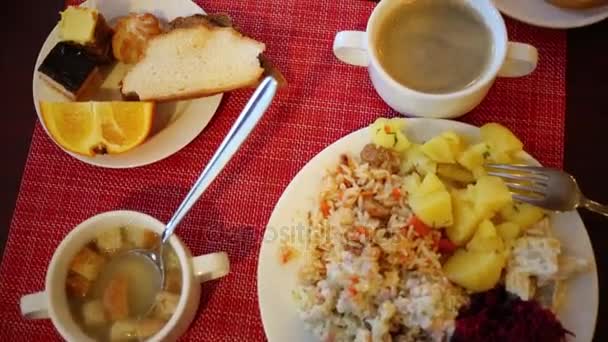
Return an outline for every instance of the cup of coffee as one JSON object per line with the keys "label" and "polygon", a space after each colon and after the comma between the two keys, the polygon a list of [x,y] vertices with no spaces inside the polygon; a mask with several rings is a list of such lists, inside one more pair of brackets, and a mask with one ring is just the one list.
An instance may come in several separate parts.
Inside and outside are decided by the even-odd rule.
{"label": "cup of coffee", "polygon": [[[229,261],[226,253],[220,252],[194,257],[180,239],[174,235],[169,238],[168,245],[163,247],[163,256],[165,272],[165,284],[157,287],[154,282],[161,282],[149,277],[150,265],[137,260],[129,250],[136,248],[147,248],[160,242],[160,237],[165,225],[153,217],[135,211],[113,211],[97,215],[81,223],[66,236],[55,251],[47,271],[44,291],[23,296],[20,303],[22,316],[31,319],[50,319],[61,336],[68,341],[127,340],[174,341],[185,332],[196,314],[200,300],[202,282],[222,277],[229,273]],[[151,295],[153,305],[138,303],[142,296]],[[153,265],[151,272],[159,272]]]}
{"label": "cup of coffee", "polygon": [[536,68],[538,57],[537,49],[528,44],[509,42],[504,21],[490,0],[382,0],[376,7],[368,21],[366,31],[342,31],[336,35],[333,46],[334,55],[344,63],[367,67],[374,87],[383,100],[391,107],[402,114],[424,117],[443,118],[454,118],[469,112],[482,101],[497,76],[504,77],[518,77],[528,75]]}

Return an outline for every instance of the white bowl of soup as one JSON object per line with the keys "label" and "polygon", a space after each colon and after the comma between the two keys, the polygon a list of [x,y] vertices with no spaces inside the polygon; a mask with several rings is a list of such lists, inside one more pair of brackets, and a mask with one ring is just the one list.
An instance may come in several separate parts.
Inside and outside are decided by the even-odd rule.
{"label": "white bowl of soup", "polygon": [[220,252],[194,257],[180,239],[174,235],[169,239],[167,248],[163,248],[165,267],[165,282],[161,284],[157,271],[152,264],[129,252],[134,249],[149,249],[158,246],[160,234],[166,225],[152,217],[135,211],[113,211],[97,215],[81,223],[68,234],[56,249],[47,271],[44,291],[23,296],[20,304],[23,317],[34,319],[50,318],[58,332],[68,341],[162,341],[175,340],[185,332],[195,316],[200,300],[200,283],[222,277],[230,271],[227,253]]}

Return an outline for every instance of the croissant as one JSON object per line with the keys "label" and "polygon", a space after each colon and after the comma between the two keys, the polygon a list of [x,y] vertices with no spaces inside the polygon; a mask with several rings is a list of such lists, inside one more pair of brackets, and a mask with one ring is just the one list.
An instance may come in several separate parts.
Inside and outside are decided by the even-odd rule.
{"label": "croissant", "polygon": [[115,28],[115,33],[112,39],[112,46],[114,57],[118,60],[128,64],[136,63],[143,57],[149,39],[161,33],[162,29],[159,20],[153,15],[149,13],[137,14],[132,13],[128,16],[119,19]]}

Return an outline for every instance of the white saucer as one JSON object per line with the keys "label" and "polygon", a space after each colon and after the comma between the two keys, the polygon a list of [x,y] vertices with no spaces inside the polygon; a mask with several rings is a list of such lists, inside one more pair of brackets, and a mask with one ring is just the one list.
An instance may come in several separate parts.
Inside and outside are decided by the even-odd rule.
{"label": "white saucer", "polygon": [[561,29],[573,28],[585,26],[595,23],[608,18],[608,5],[588,9],[576,10],[564,9],[550,4],[544,0],[493,0],[494,4],[503,14],[528,24],[541,27]]}
{"label": "white saucer", "polygon": [[[180,101],[158,104],[156,113],[155,132],[145,143],[123,154],[90,157],[78,155],[68,151],[65,152],[86,163],[107,168],[130,168],[150,164],[168,157],[184,147],[200,134],[212,118],[220,103],[222,94],[215,96],[187,101]],[[81,5],[87,7],[94,3],[96,8],[103,14],[107,21],[111,23],[118,17],[127,15],[131,12],[150,12],[162,20],[169,21],[179,16],[187,16],[199,13],[204,14],[203,10],[191,1],[185,0],[158,1],[154,0],[89,0]],[[39,107],[39,100],[56,101],[70,101],[39,78],[37,70],[42,61],[58,41],[58,27],[56,26],[48,36],[38,55],[34,71],[33,84],[33,99],[40,122],[44,126]],[[118,83],[126,70],[122,65],[118,65],[109,75],[100,89],[101,98],[105,100],[119,99]]]}

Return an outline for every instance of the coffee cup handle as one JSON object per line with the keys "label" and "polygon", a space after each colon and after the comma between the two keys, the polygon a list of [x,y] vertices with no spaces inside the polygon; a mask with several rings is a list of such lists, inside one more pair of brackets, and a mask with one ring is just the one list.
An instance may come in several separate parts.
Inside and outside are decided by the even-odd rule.
{"label": "coffee cup handle", "polygon": [[513,42],[509,42],[508,45],[505,61],[499,71],[498,76],[503,77],[519,77],[528,75],[536,68],[538,61],[538,52],[536,48],[528,44]]}
{"label": "coffee cup handle", "polygon": [[192,258],[193,272],[196,280],[200,283],[220,278],[228,274],[230,269],[228,255],[224,252],[217,252]]}
{"label": "coffee cup handle", "polygon": [[340,60],[345,63],[357,66],[368,66],[369,62],[369,57],[367,47],[366,32],[358,31],[341,31],[336,34],[333,44],[333,51],[335,56]]}
{"label": "coffee cup handle", "polygon": [[45,291],[34,293],[23,296],[20,301],[20,307],[22,316],[28,319],[44,319],[49,318],[47,303],[47,295]]}

